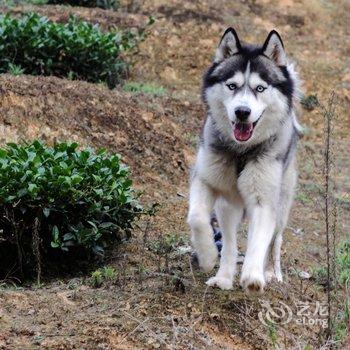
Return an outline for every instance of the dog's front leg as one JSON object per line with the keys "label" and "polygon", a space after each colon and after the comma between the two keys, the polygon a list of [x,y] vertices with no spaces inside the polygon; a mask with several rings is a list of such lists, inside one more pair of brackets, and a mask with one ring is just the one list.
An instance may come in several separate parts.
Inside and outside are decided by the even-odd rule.
{"label": "dog's front leg", "polygon": [[274,209],[268,205],[260,205],[256,204],[250,211],[249,216],[250,220],[248,234],[248,241],[246,254],[242,270],[241,279],[241,285],[247,292],[263,292],[265,284],[265,277],[264,275],[266,259],[273,236],[276,225],[276,217]]}
{"label": "dog's front leg", "polygon": [[212,232],[213,230],[210,223],[210,214],[213,208],[215,201],[215,195],[213,190],[204,182],[196,176],[191,183],[188,222],[191,228],[192,237],[191,238],[193,246],[197,254],[200,267],[206,272],[210,272],[214,267],[217,259],[218,253],[216,246],[215,246]]}
{"label": "dog's front leg", "polygon": [[266,158],[264,161],[257,161],[247,164],[244,170],[238,180],[238,188],[241,193],[246,207],[249,224],[247,248],[240,281],[243,288],[249,292],[262,292],[266,284],[265,275],[265,266],[271,243],[276,228],[277,216],[276,214],[279,201],[280,189],[282,173],[282,166],[277,160],[270,160]]}
{"label": "dog's front leg", "polygon": [[220,267],[216,275],[208,280],[206,283],[211,286],[217,286],[224,290],[232,289],[234,278],[236,272],[237,258],[238,253],[237,248],[237,240],[236,235],[238,226],[241,221],[243,213],[243,203],[238,199],[228,201],[222,197],[217,199],[215,207],[215,212],[217,216],[218,222],[222,232],[223,238],[223,247],[221,251]]}

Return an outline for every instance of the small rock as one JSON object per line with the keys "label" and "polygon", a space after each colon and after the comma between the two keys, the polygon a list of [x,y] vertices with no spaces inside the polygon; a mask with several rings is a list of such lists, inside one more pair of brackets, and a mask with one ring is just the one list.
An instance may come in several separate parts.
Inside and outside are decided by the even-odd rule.
{"label": "small rock", "polygon": [[153,338],[149,338],[147,341],[147,344],[150,345],[154,343],[154,339]]}
{"label": "small rock", "polygon": [[182,198],[186,198],[186,195],[180,192],[177,192],[177,196]]}
{"label": "small rock", "polygon": [[302,279],[310,279],[311,277],[311,276],[308,272],[304,271],[300,271],[298,274],[298,276]]}
{"label": "small rock", "polygon": [[191,252],[192,250],[191,246],[181,246],[177,248],[178,253],[181,255],[183,255]]}

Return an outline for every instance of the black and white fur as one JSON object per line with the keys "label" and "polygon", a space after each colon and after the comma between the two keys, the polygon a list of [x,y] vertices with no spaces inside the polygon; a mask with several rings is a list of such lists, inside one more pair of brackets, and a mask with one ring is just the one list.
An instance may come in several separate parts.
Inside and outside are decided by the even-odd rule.
{"label": "black and white fur", "polygon": [[[249,222],[247,249],[241,273],[240,284],[246,291],[262,292],[267,281],[274,276],[278,281],[282,281],[280,257],[283,231],[286,225],[292,201],[297,178],[295,155],[296,145],[300,128],[295,115],[295,109],[298,98],[298,78],[293,65],[288,63],[281,37],[275,30],[271,32],[262,46],[242,45],[234,29],[228,28],[222,38],[212,65],[204,76],[203,96],[208,112],[202,134],[201,141],[191,182],[188,221],[191,228],[193,246],[197,253],[200,266],[206,272],[210,272],[215,266],[218,254],[213,238],[210,222],[210,214],[214,208],[223,236],[223,247],[221,253],[220,266],[216,276],[209,279],[206,284],[224,289],[232,289],[236,271],[237,249],[236,232],[245,212]],[[248,140],[237,139],[233,130],[240,127],[253,129],[243,135]],[[237,114],[242,108],[249,111],[249,115],[242,125],[238,119]],[[270,267],[270,254],[273,262]]]}

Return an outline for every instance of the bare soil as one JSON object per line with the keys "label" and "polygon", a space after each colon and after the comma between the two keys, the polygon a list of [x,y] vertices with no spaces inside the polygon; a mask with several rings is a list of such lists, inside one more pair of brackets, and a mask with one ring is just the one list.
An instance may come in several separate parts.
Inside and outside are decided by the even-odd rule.
{"label": "bare soil", "polygon": [[[197,140],[205,115],[200,96],[201,77],[212,58],[214,50],[224,29],[232,24],[246,41],[262,41],[273,27],[280,31],[289,54],[297,62],[306,95],[315,94],[324,105],[334,89],[338,97],[337,119],[334,126],[335,164],[334,179],[336,183],[334,195],[339,199],[338,230],[339,238],[348,236],[350,225],[349,213],[350,89],[350,6],[348,1],[295,0],[231,1],[155,1],[124,2],[119,12],[105,10],[54,6],[18,6],[4,11],[17,15],[34,10],[55,20],[65,21],[71,13],[107,28],[115,26],[141,28],[151,14],[157,20],[140,46],[138,53],[128,57],[133,66],[129,80],[154,83],[169,89],[164,97],[126,93],[119,88],[112,91],[101,85],[49,77],[15,76],[5,75],[0,76],[0,143],[40,137],[50,143],[56,140],[74,140],[85,146],[103,147],[119,153],[132,170],[136,187],[144,191],[143,200],[145,204],[160,203],[156,217],[141,220],[132,240],[121,247],[104,263],[118,270],[118,276],[113,283],[106,283],[100,288],[92,288],[87,276],[48,280],[41,286],[27,283],[11,287],[11,282],[0,289],[0,349],[264,349],[269,348],[302,349],[308,344],[317,350],[324,341],[322,327],[313,325],[299,325],[294,322],[270,328],[261,323],[258,317],[262,299],[277,305],[281,300],[296,313],[296,302],[307,301],[313,305],[326,300],[325,290],[312,279],[302,280],[298,275],[299,270],[312,273],[313,269],[325,263],[324,217],[321,207],[322,199],[314,185],[320,182],[323,134],[323,119],[318,108],[312,111],[301,110],[300,118],[307,131],[299,146],[300,185],[283,246],[284,283],[270,285],[263,297],[247,297],[238,286],[229,292],[208,288],[204,284],[207,277],[193,265],[189,254],[175,248],[169,253],[151,250],[152,243],[172,234],[183,241],[182,246],[188,246],[188,229],[185,222],[190,167],[194,159]],[[243,251],[245,231],[243,227],[239,245]]]}

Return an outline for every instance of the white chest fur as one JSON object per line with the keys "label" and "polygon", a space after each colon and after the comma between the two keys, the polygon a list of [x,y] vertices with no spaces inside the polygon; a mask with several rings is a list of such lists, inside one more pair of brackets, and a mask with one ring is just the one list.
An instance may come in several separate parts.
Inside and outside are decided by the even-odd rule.
{"label": "white chest fur", "polygon": [[237,174],[236,167],[235,163],[231,160],[225,155],[216,153],[207,148],[201,147],[198,152],[195,171],[197,176],[198,176],[215,190],[222,193],[232,193],[233,195],[237,193]]}

